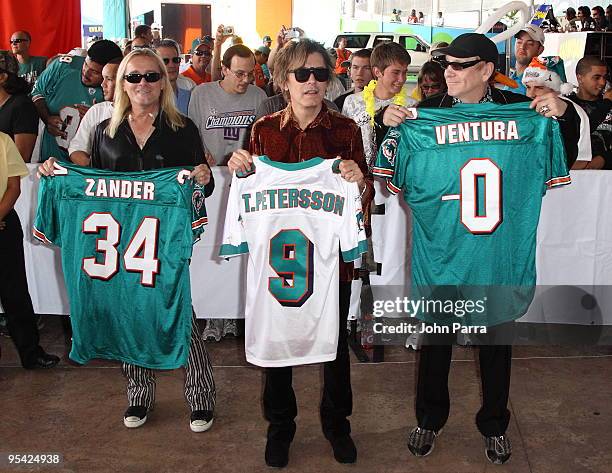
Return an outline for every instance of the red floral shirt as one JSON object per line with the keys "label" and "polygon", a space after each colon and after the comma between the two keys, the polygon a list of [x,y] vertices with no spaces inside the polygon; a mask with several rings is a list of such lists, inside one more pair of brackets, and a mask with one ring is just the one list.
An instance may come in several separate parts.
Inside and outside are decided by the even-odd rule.
{"label": "red floral shirt", "polygon": [[[273,161],[292,163],[300,162],[316,157],[327,159],[334,159],[338,158],[356,161],[365,177],[366,187],[362,195],[362,204],[366,233],[370,235],[370,205],[374,196],[373,178],[366,164],[360,129],[353,120],[337,112],[329,110],[324,103],[321,112],[303,131],[294,117],[290,104],[283,110],[261,118],[253,126],[250,141],[250,153],[257,155],[266,155]],[[353,263],[340,263],[340,281],[349,281],[353,279]]]}

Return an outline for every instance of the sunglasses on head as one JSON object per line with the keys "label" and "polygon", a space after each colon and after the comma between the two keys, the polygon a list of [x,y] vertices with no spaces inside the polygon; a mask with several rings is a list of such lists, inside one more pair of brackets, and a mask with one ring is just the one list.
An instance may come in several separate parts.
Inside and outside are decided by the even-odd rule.
{"label": "sunglasses on head", "polygon": [[182,57],[176,56],[178,57],[168,58],[162,58],[163,61],[165,65],[168,65],[171,60],[174,64],[180,64],[182,59],[180,58]]}
{"label": "sunglasses on head", "polygon": [[294,73],[295,78],[297,82],[303,83],[308,81],[311,74],[314,74],[315,80],[318,82],[325,82],[329,80],[330,73],[327,68],[322,67],[314,68],[316,67],[306,68],[302,67],[291,71],[289,71]]}
{"label": "sunglasses on head", "polygon": [[18,38],[16,39],[11,39],[10,42],[12,44],[18,44],[22,42],[26,42],[29,40],[26,38]]}
{"label": "sunglasses on head", "polygon": [[436,62],[445,70],[450,66],[453,71],[460,71],[474,66],[483,61],[483,60],[479,59],[465,62],[450,62],[445,59],[439,58],[441,59],[435,59],[435,63]]}
{"label": "sunglasses on head", "polygon": [[211,57],[212,55],[213,54],[209,51],[207,51],[197,50],[192,53],[197,56]]}
{"label": "sunglasses on head", "polygon": [[157,72],[151,72],[144,74],[136,73],[132,73],[124,75],[124,79],[128,82],[133,84],[137,84],[141,82],[143,78],[149,83],[153,83],[158,82],[161,78],[161,74]]}

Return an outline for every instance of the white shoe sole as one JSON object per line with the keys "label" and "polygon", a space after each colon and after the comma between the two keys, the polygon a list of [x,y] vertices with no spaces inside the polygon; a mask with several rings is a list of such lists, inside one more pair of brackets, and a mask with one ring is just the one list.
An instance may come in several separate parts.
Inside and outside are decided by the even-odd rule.
{"label": "white shoe sole", "polygon": [[211,419],[208,423],[202,424],[199,423],[201,421],[195,421],[198,422],[196,425],[192,422],[190,422],[190,427],[191,431],[198,433],[207,431],[208,430],[212,427],[214,420],[215,419]]}
{"label": "white shoe sole", "polygon": [[146,422],[147,418],[147,416],[141,419],[135,416],[131,416],[127,417],[124,417],[124,423],[125,427],[130,428],[137,428],[141,426]]}

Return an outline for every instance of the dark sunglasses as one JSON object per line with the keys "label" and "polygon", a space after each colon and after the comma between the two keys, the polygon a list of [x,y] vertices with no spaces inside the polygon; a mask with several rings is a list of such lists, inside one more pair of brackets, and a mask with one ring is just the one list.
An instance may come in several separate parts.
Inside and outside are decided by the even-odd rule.
{"label": "dark sunglasses", "polygon": [[445,70],[450,66],[453,71],[460,71],[470,67],[473,67],[484,60],[479,59],[465,62],[450,62],[444,59],[435,59],[435,63],[436,62]]}
{"label": "dark sunglasses", "polygon": [[149,83],[153,83],[158,82],[161,78],[161,74],[157,72],[150,72],[145,74],[135,73],[128,74],[124,75],[124,79],[128,82],[133,84],[137,84],[141,82],[143,78]]}
{"label": "dark sunglasses", "polygon": [[309,68],[301,68],[290,71],[294,73],[296,81],[302,83],[307,82],[309,79],[311,74],[314,74],[315,80],[318,82],[325,82],[329,80],[330,74],[328,69],[320,67],[318,68],[313,67]]}
{"label": "dark sunglasses", "polygon": [[427,85],[422,84],[420,87],[424,90],[436,90],[441,88],[443,84],[439,83],[433,83],[435,84]]}
{"label": "dark sunglasses", "polygon": [[211,57],[212,55],[213,54],[209,51],[205,51],[197,50],[193,52],[194,55],[199,56]]}
{"label": "dark sunglasses", "polygon": [[182,59],[180,58],[182,57],[176,56],[178,57],[168,58],[162,58],[163,61],[165,65],[168,65],[171,60],[174,64],[180,64]]}
{"label": "dark sunglasses", "polygon": [[18,44],[22,42],[26,42],[29,40],[26,38],[18,38],[16,39],[11,39],[10,42],[12,44]]}

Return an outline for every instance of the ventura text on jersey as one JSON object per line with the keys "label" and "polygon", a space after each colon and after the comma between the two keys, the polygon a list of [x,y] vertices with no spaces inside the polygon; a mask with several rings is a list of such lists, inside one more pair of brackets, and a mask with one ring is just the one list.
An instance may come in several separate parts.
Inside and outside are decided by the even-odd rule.
{"label": "ventura text on jersey", "polygon": [[317,190],[313,191],[306,189],[288,188],[290,189],[270,189],[249,193],[242,194],[242,198],[245,206],[245,213],[267,210],[299,208],[317,210],[321,210],[342,216],[345,202],[345,198],[330,192],[326,193]]}
{"label": "ventura text on jersey", "polygon": [[500,141],[519,140],[519,138],[516,121],[510,120],[508,121],[489,121],[477,122],[455,123],[444,125],[435,126],[436,139],[438,144],[451,144],[476,141]]}

